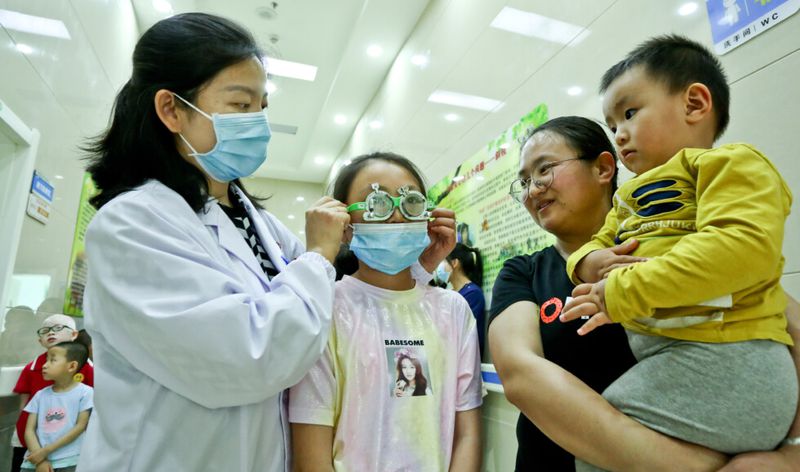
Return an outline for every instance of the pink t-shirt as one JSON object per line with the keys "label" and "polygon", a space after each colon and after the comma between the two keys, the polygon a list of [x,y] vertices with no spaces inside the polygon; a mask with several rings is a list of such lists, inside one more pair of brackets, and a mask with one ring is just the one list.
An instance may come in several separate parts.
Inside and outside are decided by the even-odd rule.
{"label": "pink t-shirt", "polygon": [[420,285],[408,291],[391,291],[372,286],[351,277],[346,277],[336,284],[331,337],[326,352],[301,382],[290,390],[289,420],[294,423],[325,425],[334,427],[333,462],[337,471],[391,471],[410,470],[419,471],[448,470],[451,459],[456,412],[477,408],[482,404],[480,363],[475,320],[466,301],[456,292]]}

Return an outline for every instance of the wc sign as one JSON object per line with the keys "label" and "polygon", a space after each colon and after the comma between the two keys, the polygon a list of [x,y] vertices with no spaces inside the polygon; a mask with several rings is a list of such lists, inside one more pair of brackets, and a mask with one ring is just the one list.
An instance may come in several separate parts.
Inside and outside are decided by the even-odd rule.
{"label": "wc sign", "polygon": [[795,13],[800,9],[800,0],[707,0],[706,2],[713,40],[716,52],[721,55],[726,53],[781,22]]}

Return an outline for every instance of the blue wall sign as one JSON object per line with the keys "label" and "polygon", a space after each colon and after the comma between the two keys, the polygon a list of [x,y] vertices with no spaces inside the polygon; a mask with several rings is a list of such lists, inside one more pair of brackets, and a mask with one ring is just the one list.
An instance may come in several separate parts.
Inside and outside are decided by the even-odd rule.
{"label": "blue wall sign", "polygon": [[717,54],[724,54],[770,28],[797,12],[800,7],[800,0],[707,0],[706,2],[713,41]]}

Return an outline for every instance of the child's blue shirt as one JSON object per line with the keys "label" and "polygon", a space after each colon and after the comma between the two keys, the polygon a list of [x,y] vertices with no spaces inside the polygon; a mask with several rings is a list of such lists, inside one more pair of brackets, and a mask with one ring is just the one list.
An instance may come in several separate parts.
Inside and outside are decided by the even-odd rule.
{"label": "child's blue shirt", "polygon": [[[42,447],[53,443],[70,431],[77,423],[79,413],[93,408],[93,388],[79,382],[75,387],[66,392],[54,392],[52,385],[37,392],[24,409],[27,412],[37,414],[37,439]],[[54,468],[67,467],[77,465],[83,437],[82,433],[75,440],[50,454],[48,458]],[[23,469],[36,469],[33,464],[26,460],[22,464]]]}

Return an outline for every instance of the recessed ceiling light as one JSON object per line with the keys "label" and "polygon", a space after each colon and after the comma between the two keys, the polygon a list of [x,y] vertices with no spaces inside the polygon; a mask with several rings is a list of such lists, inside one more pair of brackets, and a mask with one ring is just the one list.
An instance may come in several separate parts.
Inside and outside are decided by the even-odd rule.
{"label": "recessed ceiling light", "polygon": [[543,16],[538,14],[505,6],[498,14],[491,23],[492,27],[530,37],[533,37],[557,43],[566,44],[573,40],[584,28],[580,26]]}
{"label": "recessed ceiling light", "polygon": [[297,198],[296,196],[296,201],[299,202],[303,202],[305,200],[303,196],[298,196]]}
{"label": "recessed ceiling light", "polygon": [[379,120],[373,120],[369,122],[369,127],[372,129],[379,129],[383,127],[383,122]]}
{"label": "recessed ceiling light", "polygon": [[571,96],[576,96],[581,95],[583,91],[581,87],[577,86],[572,86],[567,89],[567,94]]}
{"label": "recessed ceiling light", "polygon": [[682,5],[678,10],[679,15],[683,16],[687,16],[695,12],[698,8],[698,4],[695,2],[687,2]]}
{"label": "recessed ceiling light", "polygon": [[0,24],[6,29],[52,37],[67,39],[72,39],[64,23],[59,20],[25,14],[14,11],[0,9]]}
{"label": "recessed ceiling light", "polygon": [[436,90],[429,96],[428,101],[461,107],[495,112],[504,106],[503,102],[480,96],[468,95],[450,91],[442,90]]}
{"label": "recessed ceiling light", "polygon": [[65,178],[61,175],[55,175],[54,178],[60,180]]}
{"label": "recessed ceiling light", "polygon": [[317,73],[317,67],[310,65],[279,59],[264,56],[266,71],[272,75],[310,81],[314,81]]}
{"label": "recessed ceiling light", "polygon": [[154,9],[160,13],[173,14],[173,8],[169,1],[165,0],[153,0],[152,3]]}
{"label": "recessed ceiling light", "polygon": [[429,57],[425,54],[415,54],[410,58],[410,62],[414,65],[420,67],[425,67],[429,62]]}
{"label": "recessed ceiling light", "polygon": [[270,95],[274,94],[277,90],[277,85],[272,81],[268,80],[266,84],[266,91],[268,95]]}
{"label": "recessed ceiling light", "polygon": [[295,216],[291,214],[290,214],[286,217],[291,220],[295,219]]}
{"label": "recessed ceiling light", "polygon": [[316,156],[314,159],[314,163],[318,165],[323,165],[327,163],[327,159],[323,156]]}
{"label": "recessed ceiling light", "polygon": [[338,114],[334,116],[334,122],[339,125],[344,125],[347,121],[347,117],[342,114]]}
{"label": "recessed ceiling light", "polygon": [[367,49],[366,51],[369,56],[374,57],[378,57],[382,55],[383,51],[383,50],[380,46],[376,45],[370,45]]}
{"label": "recessed ceiling light", "polygon": [[21,43],[17,43],[15,47],[18,52],[28,55],[33,54],[34,50],[31,46]]}
{"label": "recessed ceiling light", "polygon": [[452,122],[457,121],[460,119],[460,116],[454,113],[449,113],[444,116],[445,120]]}

